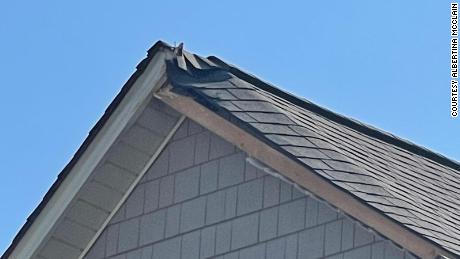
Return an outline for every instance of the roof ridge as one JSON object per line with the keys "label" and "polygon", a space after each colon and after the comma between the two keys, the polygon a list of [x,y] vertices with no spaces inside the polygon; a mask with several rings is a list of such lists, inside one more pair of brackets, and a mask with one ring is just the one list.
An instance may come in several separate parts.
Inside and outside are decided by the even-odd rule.
{"label": "roof ridge", "polygon": [[439,153],[405,139],[399,137],[383,130],[349,117],[337,113],[316,104],[304,98],[299,97],[293,94],[279,88],[249,73],[245,72],[233,65],[229,64],[215,56],[208,56],[207,58],[226,69],[235,76],[264,90],[282,98],[300,107],[311,111],[333,121],[362,133],[390,144],[394,145],[412,153],[422,156],[450,168],[460,171],[460,162],[445,156]]}

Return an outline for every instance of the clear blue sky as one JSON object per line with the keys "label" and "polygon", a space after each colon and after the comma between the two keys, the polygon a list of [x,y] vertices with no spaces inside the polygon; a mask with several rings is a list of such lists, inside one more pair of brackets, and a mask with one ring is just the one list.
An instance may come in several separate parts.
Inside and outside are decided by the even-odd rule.
{"label": "clear blue sky", "polygon": [[36,206],[61,170],[65,166],[109,103],[134,70],[135,66],[146,54],[146,50],[159,39],[169,42],[185,42],[186,49],[205,55],[216,55],[280,87],[340,113],[347,115],[388,131],[460,161],[460,118],[453,120],[449,114],[449,99],[450,3],[446,1],[347,1],[303,1],[278,4],[244,1],[199,1],[100,1],[15,1],[0,1],[0,85],[1,89],[0,166],[1,181],[0,196],[0,253],[4,250],[25,220]]}

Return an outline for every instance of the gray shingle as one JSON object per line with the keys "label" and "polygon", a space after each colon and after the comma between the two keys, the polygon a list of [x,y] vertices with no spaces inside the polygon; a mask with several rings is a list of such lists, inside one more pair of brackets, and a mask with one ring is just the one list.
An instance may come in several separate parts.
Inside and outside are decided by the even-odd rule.
{"label": "gray shingle", "polygon": [[191,232],[182,236],[181,251],[182,258],[197,259],[199,258],[200,242],[200,232],[198,229],[197,231]]}
{"label": "gray shingle", "polygon": [[277,236],[278,222],[278,207],[274,207],[274,208],[267,209],[260,212],[260,220],[259,241],[263,241],[271,239]]}
{"label": "gray shingle", "polygon": [[215,226],[211,226],[205,228],[201,230],[201,239],[200,254],[200,258],[208,258],[214,255],[215,253],[215,239],[216,241],[215,234],[216,228]]}
{"label": "gray shingle", "polygon": [[201,166],[200,187],[200,194],[205,194],[209,192],[214,191],[217,189],[217,184],[218,178],[217,180],[218,172],[218,162],[219,161],[215,160],[209,162],[202,165]]}
{"label": "gray shingle", "polygon": [[181,251],[180,248],[181,240],[180,236],[172,239],[168,239],[159,243],[155,244],[153,248],[153,259],[180,259],[180,255]]}
{"label": "gray shingle", "polygon": [[343,258],[346,259],[366,259],[370,258],[371,254],[371,246],[364,246],[366,247],[362,247],[358,248],[348,251],[345,253]]}
{"label": "gray shingle", "polygon": [[230,221],[219,224],[219,225],[216,226],[216,254],[226,253],[226,252],[230,251],[231,239],[231,233],[232,225]]}
{"label": "gray shingle", "polygon": [[263,243],[261,244],[243,249],[240,252],[239,259],[264,259],[265,257],[265,244]]}
{"label": "gray shingle", "polygon": [[266,253],[267,259],[275,259],[284,258],[285,248],[285,239],[283,238],[278,238],[280,239],[275,239],[268,242],[267,241],[266,248]]}
{"label": "gray shingle", "polygon": [[244,181],[244,173],[245,155],[242,153],[237,153],[230,156],[223,157],[220,161],[219,174],[218,178],[219,182],[219,188],[220,188],[240,183]]}
{"label": "gray shingle", "polygon": [[279,207],[279,211],[278,234],[283,235],[289,233],[300,230],[304,228],[305,220],[305,199],[301,199],[285,204],[284,204]]}
{"label": "gray shingle", "polygon": [[178,234],[179,232],[179,226],[181,214],[181,208],[180,204],[167,208],[166,215],[165,238],[170,237]]}
{"label": "gray shingle", "polygon": [[276,178],[272,177],[264,177],[264,189],[263,206],[265,207],[269,207],[279,203],[280,191],[280,180]]}
{"label": "gray shingle", "polygon": [[238,190],[237,215],[241,215],[244,214],[261,209],[262,208],[263,190],[263,178],[258,178],[260,179],[253,180],[249,182],[242,184],[238,186]]}
{"label": "gray shingle", "polygon": [[120,227],[119,229],[120,233],[118,243],[118,252],[120,252],[135,248],[138,244],[139,234],[138,229],[139,231],[139,218],[134,218],[120,223]]}
{"label": "gray shingle", "polygon": [[176,174],[175,178],[174,197],[174,201],[175,203],[179,202],[196,197],[199,193],[200,173],[200,169],[198,165],[194,167],[190,168]]}
{"label": "gray shingle", "polygon": [[336,221],[326,224],[325,229],[325,255],[328,255],[339,252],[341,250],[341,246],[342,240],[341,241],[342,233],[342,221],[341,220],[337,221]]}
{"label": "gray shingle", "polygon": [[311,258],[318,258],[324,255],[324,242],[323,244],[324,237],[324,225],[320,225],[320,226],[305,230],[299,233],[299,243],[304,244],[299,247],[299,257],[308,259]]}
{"label": "gray shingle", "polygon": [[143,215],[140,220],[140,244],[143,245],[157,241],[161,240],[164,236],[166,217],[166,210],[160,210],[155,212],[148,214]]}
{"label": "gray shingle", "polygon": [[172,142],[169,147],[170,149],[169,172],[176,172],[191,166],[194,164],[194,160],[195,154],[194,156],[195,146],[195,136],[191,136]]}
{"label": "gray shingle", "polygon": [[258,238],[258,219],[259,217],[257,213],[252,214],[235,219],[232,224],[232,243],[231,245],[232,249],[237,249],[246,246],[251,245],[256,243]]}
{"label": "gray shingle", "polygon": [[206,197],[200,197],[193,200],[183,203],[182,208],[182,215],[185,215],[181,219],[180,229],[182,233],[195,229],[204,225],[205,217]]}
{"label": "gray shingle", "polygon": [[226,192],[224,191],[218,191],[207,196],[206,213],[206,223],[208,224],[212,224],[221,221],[221,220],[225,219],[225,210]]}

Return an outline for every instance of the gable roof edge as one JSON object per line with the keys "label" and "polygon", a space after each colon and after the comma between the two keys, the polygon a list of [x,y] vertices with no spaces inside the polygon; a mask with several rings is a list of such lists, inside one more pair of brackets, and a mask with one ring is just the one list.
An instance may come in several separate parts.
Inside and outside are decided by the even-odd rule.
{"label": "gable roof edge", "polygon": [[277,150],[225,118],[218,113],[209,109],[190,96],[184,96],[170,91],[174,87],[170,85],[157,92],[156,96],[172,107],[217,135],[232,143],[255,158],[281,173],[290,180],[328,202],[350,216],[374,229],[379,233],[422,258],[434,258],[439,255],[446,256],[449,258],[459,258],[458,256],[446,250],[439,245],[425,238],[359,200],[358,198],[336,186],[321,177],[308,168],[297,161]]}
{"label": "gable roof edge", "polygon": [[[148,52],[147,57],[138,64],[134,73],[128,80],[89,133],[87,137],[69,162],[59,174],[56,180],[14,238],[11,244],[2,255],[0,259],[15,258],[30,258],[41,245],[66,209],[92,172],[100,160],[133,116],[138,110],[145,100],[153,98],[150,93],[156,88],[160,87],[165,76],[165,65],[164,61],[170,52],[164,51],[172,48],[163,42],[159,41]],[[161,72],[154,76],[144,73],[155,69]],[[138,88],[133,93],[132,88]]]}
{"label": "gable roof edge", "polygon": [[304,99],[294,95],[258,78],[250,73],[245,72],[233,65],[229,64],[215,56],[206,57],[216,64],[227,70],[232,74],[244,81],[248,82],[264,90],[280,97],[300,107],[311,111],[333,121],[343,125],[374,138],[396,146],[403,149],[426,158],[453,169],[460,170],[460,162],[428,149],[406,139],[401,138],[383,130],[374,127],[365,123],[360,122],[352,118],[342,115]]}

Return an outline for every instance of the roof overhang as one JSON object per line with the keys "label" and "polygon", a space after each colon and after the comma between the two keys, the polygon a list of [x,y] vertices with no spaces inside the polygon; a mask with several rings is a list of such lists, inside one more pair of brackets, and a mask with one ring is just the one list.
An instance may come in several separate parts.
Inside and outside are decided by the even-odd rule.
{"label": "roof overhang", "polygon": [[137,183],[183,120],[184,117],[178,118],[169,131],[158,144],[141,170],[127,172],[124,178],[128,186],[122,191],[114,190],[114,201],[109,201],[115,205],[109,208],[100,209],[98,225],[93,225],[85,238],[79,241],[85,248],[73,247],[72,243],[53,240],[56,229],[66,223],[64,219],[70,213],[76,213],[71,211],[76,202],[77,198],[90,188],[94,189],[92,180],[103,170],[96,170],[107,158],[107,154],[113,149],[120,148],[117,142],[121,134],[129,128],[151,100],[154,92],[162,86],[166,79],[165,66],[165,61],[172,52],[163,50],[170,48],[159,41],[151,50],[148,57],[138,65],[138,69],[125,85],[121,91],[89,134],[87,138],[69,163],[63,170],[40,204],[31,215],[1,258],[41,258],[40,254],[52,241],[53,250],[62,246],[73,251],[78,251],[78,258],[82,258],[87,251],[95,241],[106,225]]}

